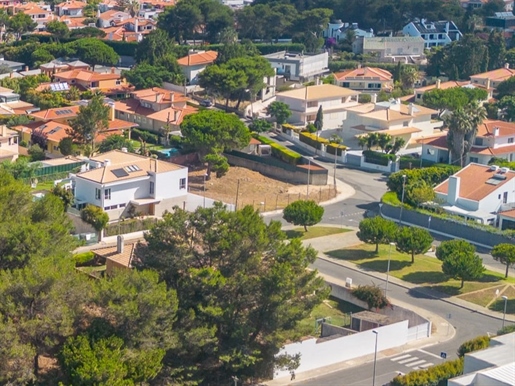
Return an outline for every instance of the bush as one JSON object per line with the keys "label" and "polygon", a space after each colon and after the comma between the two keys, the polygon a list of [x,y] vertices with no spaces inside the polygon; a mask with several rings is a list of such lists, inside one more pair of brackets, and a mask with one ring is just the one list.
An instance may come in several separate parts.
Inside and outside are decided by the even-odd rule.
{"label": "bush", "polygon": [[456,377],[463,373],[463,359],[460,358],[452,361],[448,361],[438,365],[433,366],[427,369],[414,371],[402,376],[396,376],[390,383],[391,386],[446,386],[448,379]]}
{"label": "bush", "polygon": [[334,155],[335,153],[339,156],[341,156],[342,152],[346,150],[348,148],[344,145],[338,144],[328,144],[326,147],[326,152]]}
{"label": "bush", "polygon": [[511,169],[511,170],[515,170],[515,162],[511,162],[505,159],[501,158],[493,157],[489,162],[488,164],[491,165],[496,165],[500,167],[507,167]]}
{"label": "bush", "polygon": [[324,208],[319,205],[313,200],[299,200],[290,204],[284,208],[283,217],[287,222],[295,225],[299,225],[303,226],[305,231],[307,231],[307,226],[315,225],[320,222],[323,216],[324,212]]}
{"label": "bush", "polygon": [[444,181],[451,175],[455,173],[460,169],[458,166],[448,165],[443,165],[439,164],[428,168],[418,169],[410,169],[397,172],[390,175],[387,182],[387,186],[389,190],[395,192],[400,197],[402,193],[403,181],[403,175],[406,175],[406,186],[422,180],[432,187]]}
{"label": "bush", "polygon": [[515,324],[513,324],[511,325],[505,326],[505,327],[497,332],[497,335],[502,335],[510,333],[515,332]]}
{"label": "bush", "polygon": [[149,131],[133,128],[131,132],[131,139],[136,140],[140,140],[140,138],[144,140],[145,142],[153,144],[159,144],[159,136],[156,134],[150,133]]}
{"label": "bush", "polygon": [[76,265],[79,266],[84,265],[91,261],[94,257],[95,256],[93,252],[92,251],[88,251],[88,252],[81,253],[73,255],[72,257]]}
{"label": "bush", "polygon": [[319,150],[323,149],[322,148],[322,145],[328,145],[330,142],[326,139],[316,135],[317,134],[306,132],[303,132],[299,133],[299,140],[304,143],[305,143],[310,146]]}
{"label": "bush", "polygon": [[390,307],[392,305],[383,293],[383,290],[376,286],[372,285],[367,285],[361,286],[361,285],[351,291],[351,294],[358,299],[367,303],[369,310],[376,309],[382,309],[386,307]]}
{"label": "bush", "polygon": [[302,158],[300,154],[293,151],[285,147],[280,145],[273,141],[265,137],[256,135],[254,137],[264,144],[271,146],[273,156],[287,163],[295,166],[299,163]]}
{"label": "bush", "polygon": [[396,155],[394,154],[390,154],[369,150],[364,150],[363,153],[366,162],[385,166],[388,166],[389,162],[390,161],[394,162],[396,159]]}
{"label": "bush", "polygon": [[476,351],[489,347],[490,341],[490,337],[488,336],[480,336],[465,342],[458,348],[457,354],[461,359],[467,353]]}

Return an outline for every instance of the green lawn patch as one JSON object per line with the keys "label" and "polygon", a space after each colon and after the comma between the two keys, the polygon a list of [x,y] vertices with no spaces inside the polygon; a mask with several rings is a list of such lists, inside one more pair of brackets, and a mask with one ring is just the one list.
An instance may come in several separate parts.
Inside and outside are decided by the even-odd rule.
{"label": "green lawn patch", "polygon": [[381,201],[384,203],[394,206],[399,206],[402,204],[397,196],[396,192],[390,191],[388,191],[382,196]]}
{"label": "green lawn patch", "polygon": [[85,264],[93,260],[94,256],[95,256],[93,252],[92,251],[88,251],[86,252],[75,254],[74,253],[73,258],[76,264],[79,265]]}
{"label": "green lawn patch", "polygon": [[473,292],[463,295],[459,296],[460,299],[479,305],[483,307],[487,307],[490,302],[496,297],[496,290],[500,291],[506,286],[502,285],[504,286],[499,286],[491,287],[487,289],[475,292]]}
{"label": "green lawn patch", "polygon": [[36,187],[36,188],[31,189],[34,191],[49,191],[53,189],[54,185],[54,181],[45,181],[43,182],[39,182]]}
{"label": "green lawn patch", "polygon": [[309,227],[307,232],[304,231],[304,228],[300,227],[285,231],[288,239],[299,238],[302,240],[305,240],[320,237],[348,232],[351,230],[344,228],[316,226],[312,226],[314,227]]}
{"label": "green lawn patch", "polygon": [[320,330],[315,330],[315,323],[317,319],[328,318],[328,322],[334,325],[342,327],[346,327],[350,325],[350,313],[356,313],[364,310],[363,309],[350,303],[345,302],[336,298],[330,297],[329,299],[315,308],[312,312],[310,316],[299,322],[295,330],[295,336],[300,337],[311,335],[316,335],[320,333]]}
{"label": "green lawn patch", "polygon": [[515,314],[515,287],[510,285],[498,298],[498,299],[489,306],[489,309],[503,313],[504,311],[505,300],[501,297],[503,296],[509,297],[506,304],[506,314]]}
{"label": "green lawn patch", "polygon": [[[483,277],[476,281],[465,282],[464,288],[460,289],[460,280],[450,279],[441,271],[441,261],[433,257],[422,255],[415,256],[415,263],[411,265],[411,256],[397,252],[393,247],[391,250],[390,271],[390,275],[397,278],[411,283],[429,287],[449,295],[454,296],[492,287],[515,282],[515,279],[509,278],[505,280],[502,274],[485,270]],[[390,253],[390,247],[385,245],[380,245],[379,254],[375,254],[375,245],[363,244],[351,248],[327,252],[326,254],[331,257],[353,262],[361,268],[366,270],[386,273],[387,269],[388,257]]]}

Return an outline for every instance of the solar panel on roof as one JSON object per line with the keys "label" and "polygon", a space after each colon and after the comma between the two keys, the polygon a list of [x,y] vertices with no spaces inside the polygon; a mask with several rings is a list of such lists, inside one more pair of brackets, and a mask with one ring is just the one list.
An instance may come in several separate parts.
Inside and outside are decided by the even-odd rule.
{"label": "solar panel on roof", "polygon": [[62,113],[62,111],[58,110],[57,110],[54,112],[58,115],[61,115]]}
{"label": "solar panel on roof", "polygon": [[129,175],[123,168],[121,168],[112,170],[110,171],[118,178],[125,177]]}

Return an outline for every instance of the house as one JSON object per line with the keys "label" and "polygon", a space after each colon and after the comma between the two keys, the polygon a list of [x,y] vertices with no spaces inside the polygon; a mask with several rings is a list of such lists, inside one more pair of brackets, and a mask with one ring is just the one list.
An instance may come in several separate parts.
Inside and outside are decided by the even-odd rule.
{"label": "house", "polygon": [[512,12],[496,12],[494,16],[486,17],[485,22],[486,27],[492,30],[511,31],[515,28],[515,17]]}
{"label": "house", "polygon": [[284,51],[269,54],[264,56],[276,70],[277,75],[281,75],[290,80],[303,82],[310,81],[325,74],[329,73],[328,64],[328,53],[324,52],[319,54],[313,54],[295,53]]}
{"label": "house", "polygon": [[373,29],[365,30],[358,28],[358,23],[344,23],[340,20],[330,21],[327,28],[322,32],[325,39],[333,38],[337,41],[343,40],[347,38],[348,31],[352,33],[354,37],[373,37],[374,35]]}
{"label": "house", "polygon": [[[485,120],[482,124],[478,125],[476,139],[470,151],[467,155],[466,163],[475,163],[488,165],[493,157],[506,159],[511,162],[515,162],[515,123],[496,120]],[[445,133],[441,136],[425,141],[422,146],[422,158],[430,161],[444,163],[452,163]]]}
{"label": "house", "polygon": [[353,52],[356,54],[365,54],[375,56],[377,61],[384,62],[396,62],[401,61],[407,63],[419,58],[424,58],[424,53],[425,41],[419,36],[413,37],[405,36],[403,37],[362,37],[355,40],[352,45]]}
{"label": "house", "polygon": [[183,118],[187,115],[196,113],[197,109],[188,105],[189,99],[180,93],[167,90],[162,88],[154,87],[155,88],[134,91],[130,94],[130,98],[124,100],[120,100],[115,102],[116,117],[128,121],[137,123],[142,128],[157,133],[162,133],[167,126],[172,131],[179,131]]}
{"label": "house", "polygon": [[360,68],[343,71],[334,74],[336,80],[336,84],[339,86],[367,93],[373,93],[381,91],[391,91],[393,88],[393,77],[390,72],[379,68],[367,67],[360,67]]}
{"label": "house", "polygon": [[120,74],[116,73],[115,68],[111,68],[110,73],[100,73],[88,70],[78,69],[67,71],[59,72],[53,75],[53,81],[61,83],[68,83],[69,86],[74,86],[78,88],[82,91],[88,90],[93,91],[100,91],[107,96],[111,96],[117,98],[122,98],[128,96],[133,89]]}
{"label": "house", "polygon": [[494,70],[483,73],[470,76],[471,83],[475,85],[483,86],[487,89],[493,89],[494,94],[498,85],[502,82],[510,78],[515,75],[515,70],[509,68],[509,64],[507,62],[504,67],[499,69]]}
{"label": "house", "polygon": [[109,10],[102,13],[97,14],[97,24],[98,28],[106,28],[114,26],[131,18],[130,14],[126,12],[115,10]]}
{"label": "house", "polygon": [[425,19],[416,20],[409,23],[402,29],[405,36],[422,37],[425,42],[425,48],[429,48],[446,45],[454,41],[458,41],[462,38],[462,34],[456,25],[453,21],[444,21],[430,22]]}
{"label": "house", "polygon": [[122,217],[130,217],[130,213],[160,216],[167,210],[171,211],[174,206],[183,204],[188,192],[188,168],[164,161],[119,150],[115,150],[90,158],[87,169],[72,176],[72,182],[75,198],[75,207],[80,210],[88,204],[95,205],[102,208],[108,213],[110,220],[116,220]]}
{"label": "house", "polygon": [[19,153],[18,144],[18,140],[19,134],[14,130],[9,129],[4,124],[0,128],[0,163],[7,161],[13,162],[17,160]]}
{"label": "house", "polygon": [[5,60],[3,56],[0,56],[0,65],[3,66],[8,67],[12,72],[19,71],[23,70],[25,68],[25,64],[24,63],[6,60]]}
{"label": "house", "polygon": [[114,9],[119,6],[117,0],[103,0],[98,4],[98,8],[99,12],[103,13]]}
{"label": "house", "polygon": [[138,17],[134,17],[126,20],[121,21],[115,25],[119,27],[124,27],[127,31],[137,33],[144,35],[149,33],[157,27],[157,21],[152,19],[147,19]]}
{"label": "house", "polygon": [[35,4],[37,3],[28,2],[28,3],[19,4],[13,8],[13,14],[20,12],[24,13],[30,16],[33,22],[37,23],[35,31],[46,31],[46,25],[48,22],[56,19],[56,16],[52,12],[49,5],[42,3]]}
{"label": "house", "polygon": [[471,163],[434,188],[438,204],[442,209],[449,213],[485,224],[496,225],[497,217],[497,213],[502,212],[504,207],[510,205],[515,205],[515,172],[505,168],[499,168],[495,166],[482,165],[474,163]]}
{"label": "house", "polygon": [[26,102],[20,100],[20,94],[14,93],[11,89],[0,87],[0,115],[6,116],[13,115],[24,115],[34,111],[36,111],[40,109],[35,107],[33,104]]}
{"label": "house", "polygon": [[[472,9],[472,10],[480,8],[485,4],[489,2],[489,0],[460,0],[460,3],[463,8],[468,9]],[[507,12],[511,12],[513,9],[514,4],[514,0],[503,0],[504,4],[504,10]]]}
{"label": "house", "polygon": [[206,67],[214,62],[218,56],[218,52],[210,50],[208,51],[194,51],[190,50],[187,56],[178,59],[178,63],[182,70],[183,75],[186,79],[187,84],[192,85],[198,84],[198,74],[202,72]]}
{"label": "house", "polygon": [[69,59],[71,60],[59,58],[47,63],[42,64],[39,66],[41,73],[51,77],[57,73],[73,70],[90,70],[90,65],[84,62],[74,59]]}
{"label": "house", "polygon": [[450,88],[459,87],[474,88],[478,87],[486,90],[488,94],[487,99],[480,102],[488,102],[492,97],[492,88],[487,89],[482,85],[477,83],[475,84],[470,83],[470,81],[461,81],[451,80],[447,82],[443,82],[437,78],[436,83],[423,87],[419,87],[415,89],[415,102],[420,103],[424,102],[424,94],[429,91],[436,90],[434,89],[446,90]]}
{"label": "house", "polygon": [[448,380],[446,385],[451,386],[510,386],[515,385],[515,359],[514,355],[515,349],[515,333],[511,333],[490,338],[489,347],[482,350],[466,353],[464,357],[464,364],[463,375]]}
{"label": "house", "polygon": [[334,85],[326,84],[305,87],[279,93],[275,96],[277,101],[285,103],[289,106],[292,114],[288,122],[303,125],[314,122],[320,106],[322,106],[324,114],[324,129],[334,129],[341,126],[347,115],[346,108],[358,105],[358,98],[359,92]]}
{"label": "house", "polygon": [[117,245],[115,246],[97,249],[93,251],[96,256],[106,260],[106,274],[109,275],[113,274],[116,269],[128,269],[133,268],[133,264],[136,259],[135,252],[139,242],[133,242],[125,243],[123,236],[119,235],[117,238]]}
{"label": "house", "polygon": [[415,145],[418,138],[434,135],[436,129],[442,126],[443,122],[433,120],[432,117],[437,114],[437,111],[429,108],[411,103],[408,105],[402,104],[400,100],[396,99],[392,99],[389,101],[376,103],[376,94],[373,94],[371,103],[362,104],[352,107],[347,108],[347,115],[342,127],[344,132],[352,134],[356,137],[372,133],[385,133],[389,134],[394,138],[402,138],[405,142],[407,146]]}
{"label": "house", "polygon": [[57,19],[62,22],[67,26],[69,30],[73,30],[80,29],[88,27],[95,27],[95,23],[91,23],[87,24],[85,22],[89,19],[85,17],[63,16],[62,16]]}
{"label": "house", "polygon": [[83,10],[87,5],[87,3],[79,1],[71,0],[66,1],[59,4],[55,5],[55,13],[59,16],[84,17]]}

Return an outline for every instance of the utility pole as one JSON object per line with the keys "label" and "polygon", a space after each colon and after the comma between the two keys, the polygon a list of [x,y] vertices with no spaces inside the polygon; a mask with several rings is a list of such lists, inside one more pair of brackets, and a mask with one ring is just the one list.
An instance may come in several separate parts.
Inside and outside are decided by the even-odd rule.
{"label": "utility pole", "polygon": [[235,212],[237,209],[238,201],[239,191],[240,183],[240,179],[238,179],[237,182],[236,198],[235,201]]}

